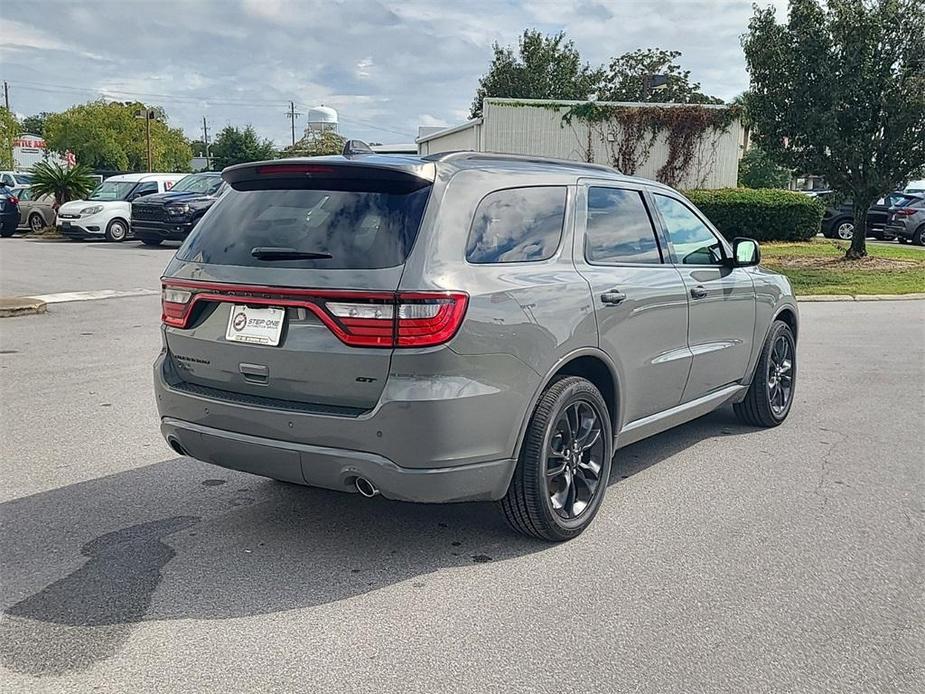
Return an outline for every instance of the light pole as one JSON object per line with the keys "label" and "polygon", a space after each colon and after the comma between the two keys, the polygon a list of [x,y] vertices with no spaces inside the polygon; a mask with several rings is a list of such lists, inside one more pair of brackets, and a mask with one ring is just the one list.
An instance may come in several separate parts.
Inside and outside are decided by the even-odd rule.
{"label": "light pole", "polygon": [[147,171],[152,173],[153,167],[151,141],[151,121],[157,119],[157,112],[153,109],[147,109],[143,110],[137,110],[135,114],[136,119],[145,119],[147,153]]}

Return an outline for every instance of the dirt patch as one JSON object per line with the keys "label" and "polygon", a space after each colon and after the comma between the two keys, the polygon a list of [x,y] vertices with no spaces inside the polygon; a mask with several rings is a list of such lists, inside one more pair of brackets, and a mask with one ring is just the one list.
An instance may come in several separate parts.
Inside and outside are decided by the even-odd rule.
{"label": "dirt patch", "polygon": [[779,256],[767,261],[767,265],[785,268],[814,269],[844,271],[860,270],[865,271],[886,271],[909,270],[923,267],[923,262],[910,260],[901,260],[868,256],[860,260],[848,260],[842,257]]}

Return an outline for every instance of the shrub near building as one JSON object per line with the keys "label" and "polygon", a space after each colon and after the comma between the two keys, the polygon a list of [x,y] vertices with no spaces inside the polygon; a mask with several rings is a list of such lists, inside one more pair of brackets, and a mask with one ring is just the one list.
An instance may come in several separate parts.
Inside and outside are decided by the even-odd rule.
{"label": "shrub near building", "polygon": [[742,236],[753,238],[760,242],[777,241],[805,241],[819,233],[824,207],[821,202],[804,194],[780,189],[739,189],[695,190],[686,192],[688,196],[727,239]]}

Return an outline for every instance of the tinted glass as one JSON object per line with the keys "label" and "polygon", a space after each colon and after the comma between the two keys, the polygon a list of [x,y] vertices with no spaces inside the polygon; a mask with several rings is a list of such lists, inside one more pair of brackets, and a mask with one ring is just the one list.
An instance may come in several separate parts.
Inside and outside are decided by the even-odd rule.
{"label": "tinted glass", "polygon": [[31,189],[27,188],[15,188],[11,191],[13,195],[19,198],[20,201],[28,201],[32,199],[31,193]]}
{"label": "tinted glass", "polygon": [[171,192],[189,192],[210,195],[216,192],[222,183],[222,178],[217,175],[210,175],[195,174],[184,177],[171,188]]}
{"label": "tinted glass", "polygon": [[33,176],[31,174],[17,173],[16,176],[17,183],[21,185],[31,185]]}
{"label": "tinted glass", "polygon": [[[296,189],[228,190],[199,223],[178,253],[179,258],[190,261],[224,265],[337,269],[366,269],[392,267],[403,263],[415,240],[431,186],[409,188],[380,186],[376,190]],[[304,252],[330,254],[332,258],[288,260],[259,260],[250,253],[257,247],[289,248]]]}
{"label": "tinted glass", "polygon": [[656,194],[654,198],[658,209],[665,223],[675,253],[680,263],[699,265],[720,265],[724,259],[722,245],[710,230],[694,213],[690,208],[675,199]]}
{"label": "tinted glass", "polygon": [[158,186],[157,182],[144,182],[146,183],[141,183],[132,191],[132,197],[139,197],[150,194],[157,193],[158,191]]}
{"label": "tinted glass", "polygon": [[588,210],[585,254],[588,261],[592,263],[609,264],[622,262],[659,264],[661,260],[654,230],[641,194],[637,191],[598,187],[590,187],[588,193]]}
{"label": "tinted glass", "polygon": [[540,261],[552,257],[559,245],[565,216],[566,187],[548,186],[499,190],[487,195],[479,204],[474,216],[467,244],[466,257],[470,263],[502,263]]}

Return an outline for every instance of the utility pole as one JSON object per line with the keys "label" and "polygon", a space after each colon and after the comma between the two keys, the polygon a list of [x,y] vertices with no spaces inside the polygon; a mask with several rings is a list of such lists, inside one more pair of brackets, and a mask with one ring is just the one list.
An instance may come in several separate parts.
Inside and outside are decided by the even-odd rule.
{"label": "utility pole", "polygon": [[207,168],[211,170],[211,164],[210,149],[208,128],[205,114],[202,121],[203,129],[203,139],[205,150],[205,157],[207,161]]}
{"label": "utility pole", "polygon": [[8,111],[10,110],[9,101],[9,87],[8,82],[4,80],[3,83],[4,99],[5,107]]}
{"label": "utility pole", "polygon": [[147,157],[147,170],[149,173],[153,171],[153,163],[151,143],[151,121],[157,119],[157,112],[153,109],[137,110],[134,117],[141,119],[141,118],[145,119],[146,131]]}
{"label": "utility pole", "polygon": [[302,115],[301,113],[295,111],[295,107],[294,102],[290,101],[290,108],[286,115],[291,121],[291,143],[294,148],[296,142],[295,131],[295,124],[296,118]]}

